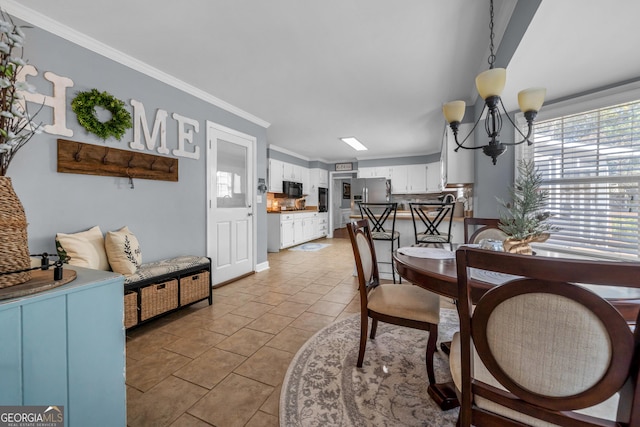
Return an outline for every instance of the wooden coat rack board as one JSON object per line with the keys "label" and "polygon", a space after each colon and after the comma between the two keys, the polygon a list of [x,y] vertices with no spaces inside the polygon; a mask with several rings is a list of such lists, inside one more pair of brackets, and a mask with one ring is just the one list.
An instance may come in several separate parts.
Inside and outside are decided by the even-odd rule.
{"label": "wooden coat rack board", "polygon": [[107,176],[170,181],[178,182],[178,159],[95,145],[71,141],[58,138],[58,161],[57,172]]}

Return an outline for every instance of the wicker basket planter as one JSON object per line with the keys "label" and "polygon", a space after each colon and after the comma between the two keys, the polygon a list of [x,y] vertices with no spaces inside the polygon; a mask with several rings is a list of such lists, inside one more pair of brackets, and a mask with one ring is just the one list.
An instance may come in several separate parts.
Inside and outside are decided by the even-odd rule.
{"label": "wicker basket planter", "polygon": [[[24,209],[12,186],[11,178],[4,176],[0,176],[0,273],[25,269],[30,268],[30,261],[27,234],[27,223]],[[0,275],[0,288],[4,288],[26,282],[31,279],[31,272],[25,272],[5,275]]]}

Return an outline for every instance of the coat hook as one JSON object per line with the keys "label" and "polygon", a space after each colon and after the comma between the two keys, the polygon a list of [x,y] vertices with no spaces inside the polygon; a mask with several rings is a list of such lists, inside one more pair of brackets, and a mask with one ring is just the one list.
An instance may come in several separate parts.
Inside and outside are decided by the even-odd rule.
{"label": "coat hook", "polygon": [[82,151],[83,145],[80,143],[78,143],[78,147],[74,155],[74,158],[76,162],[80,162],[81,160],[80,155],[81,149]]}
{"label": "coat hook", "polygon": [[132,176],[130,173],[130,171],[129,167],[127,167],[126,172],[127,176],[129,181],[130,189],[134,189],[133,177]]}
{"label": "coat hook", "polygon": [[176,161],[177,160],[173,159],[170,164],[169,171],[171,174],[174,170],[174,168]]}
{"label": "coat hook", "polygon": [[129,160],[128,163],[127,168],[130,168],[131,166],[131,162],[133,161],[134,157],[134,155],[132,155]]}
{"label": "coat hook", "polygon": [[107,147],[105,147],[105,151],[104,155],[102,159],[102,163],[106,165],[107,163],[106,158],[107,160],[107,156],[109,152],[109,148]]}
{"label": "coat hook", "polygon": [[149,168],[150,168],[151,171],[155,170],[154,169],[154,165],[157,160],[158,159],[154,157],[151,163]]}

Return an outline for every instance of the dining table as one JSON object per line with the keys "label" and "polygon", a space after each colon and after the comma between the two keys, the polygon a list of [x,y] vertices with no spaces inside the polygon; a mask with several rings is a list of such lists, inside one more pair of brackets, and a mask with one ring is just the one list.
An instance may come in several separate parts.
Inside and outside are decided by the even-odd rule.
{"label": "dining table", "polygon": [[[442,296],[450,298],[455,302],[458,297],[458,285],[455,252],[462,244],[448,243],[422,243],[414,246],[400,248],[394,251],[393,258],[396,270],[402,278],[409,282]],[[622,288],[611,286],[583,285],[609,301],[621,314],[633,328],[640,309],[640,288]],[[452,409],[459,405],[453,382],[429,384],[428,392],[432,399],[444,410]],[[490,278],[472,279],[471,297],[473,301],[479,300],[483,294],[500,283]],[[558,257],[573,257],[569,255],[540,251],[538,255]],[[448,353],[448,343],[442,343],[441,348]]]}

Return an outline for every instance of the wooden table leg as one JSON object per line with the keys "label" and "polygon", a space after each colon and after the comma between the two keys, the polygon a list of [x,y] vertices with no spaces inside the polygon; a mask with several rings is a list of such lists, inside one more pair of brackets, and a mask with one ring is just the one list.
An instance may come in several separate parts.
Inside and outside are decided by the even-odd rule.
{"label": "wooden table leg", "polygon": [[430,384],[428,388],[428,393],[431,398],[439,405],[442,410],[449,410],[455,408],[459,406],[459,402],[456,395],[455,390],[455,385],[452,381],[447,383],[435,384]]}
{"label": "wooden table leg", "polygon": [[[430,384],[428,388],[428,395],[439,405],[442,410],[449,410],[458,407],[459,403],[455,391],[455,385],[452,381],[447,383]],[[451,341],[446,342],[441,342],[440,347],[443,352],[448,356],[450,353]]]}

